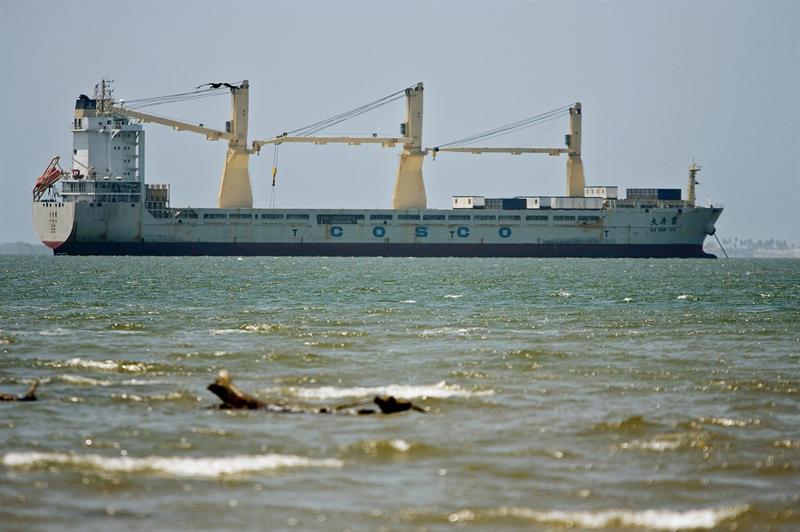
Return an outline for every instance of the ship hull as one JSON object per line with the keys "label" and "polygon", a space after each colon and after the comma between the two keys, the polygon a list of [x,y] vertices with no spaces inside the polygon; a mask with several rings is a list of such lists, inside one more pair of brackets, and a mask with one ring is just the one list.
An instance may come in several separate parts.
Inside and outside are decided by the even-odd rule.
{"label": "ship hull", "polygon": [[355,257],[494,257],[545,258],[568,257],[605,258],[715,258],[717,256],[703,252],[702,245],[682,244],[574,244],[560,243],[538,244],[383,244],[361,243],[251,243],[197,242],[88,242],[67,241],[53,251],[58,255],[137,255],[160,256],[332,256]]}
{"label": "ship hull", "polygon": [[714,233],[714,223],[721,213],[721,208],[692,207],[655,209],[515,211],[455,209],[451,210],[203,209],[172,209],[156,216],[138,203],[34,202],[34,224],[41,239],[59,255],[151,255],[172,256],[189,255],[452,257],[481,257],[714,258],[701,249],[706,236]]}

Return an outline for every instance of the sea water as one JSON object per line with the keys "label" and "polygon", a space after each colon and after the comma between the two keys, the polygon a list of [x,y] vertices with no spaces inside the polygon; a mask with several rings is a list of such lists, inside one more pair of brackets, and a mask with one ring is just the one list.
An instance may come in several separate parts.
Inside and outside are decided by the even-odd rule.
{"label": "sea water", "polygon": [[[0,402],[0,528],[13,530],[296,529],[354,530],[547,529],[792,529],[800,522],[800,260],[411,259],[361,258],[272,258],[0,257],[0,392],[22,394],[33,379],[39,379],[38,402]],[[411,400],[430,411],[368,416],[219,410],[219,400],[205,389],[224,368],[240,388],[267,402],[305,408],[365,402],[382,393]]]}

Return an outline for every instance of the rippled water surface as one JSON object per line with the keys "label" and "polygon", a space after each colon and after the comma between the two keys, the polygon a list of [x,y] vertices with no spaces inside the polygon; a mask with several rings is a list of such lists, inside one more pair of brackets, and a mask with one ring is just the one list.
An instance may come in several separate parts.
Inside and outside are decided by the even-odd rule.
{"label": "rippled water surface", "polygon": [[[0,529],[272,529],[397,530],[605,528],[787,530],[800,526],[800,260],[701,260],[221,258],[0,257],[0,392],[23,393],[32,379],[40,379],[39,402],[0,402]],[[211,408],[220,402],[205,388],[224,367],[241,388],[271,402],[310,408],[358,402],[386,392],[430,408],[430,412],[374,416],[227,411]]]}

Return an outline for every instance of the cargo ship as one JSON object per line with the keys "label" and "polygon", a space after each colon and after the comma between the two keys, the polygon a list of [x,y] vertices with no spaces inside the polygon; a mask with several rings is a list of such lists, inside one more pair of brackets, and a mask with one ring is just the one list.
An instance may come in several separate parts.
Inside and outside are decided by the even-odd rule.
{"label": "cargo ship", "polygon": [[[378,100],[299,129],[267,139],[248,141],[249,82],[211,83],[186,93],[128,101],[114,99],[111,83],[105,80],[96,85],[93,97],[79,95],[72,124],[73,152],[68,170],[63,169],[56,155],[36,181],[33,191],[33,223],[41,241],[59,255],[208,255],[471,257],[715,257],[702,251],[705,238],[715,233],[715,223],[723,211],[722,206],[697,206],[694,198],[699,165],[689,167],[687,198],[682,198],[682,189],[630,188],[623,199],[616,186],[585,185],[581,154],[582,107],[577,103],[443,145],[427,148],[422,145],[423,87],[422,82]],[[250,156],[287,143],[373,145],[402,148],[390,209],[304,209],[254,208],[248,166]],[[567,191],[563,197],[526,195],[496,199],[479,195],[454,195],[449,209],[428,209],[422,170],[425,157],[454,153],[540,154],[566,157]],[[145,123],[155,123],[228,143],[216,208],[172,207],[169,184],[147,183],[145,176]],[[231,118],[222,130],[170,119],[143,111],[147,106],[220,94],[231,94]],[[405,99],[405,121],[401,123],[400,136],[322,136],[315,134],[334,124],[399,99]],[[476,142],[560,118],[568,119],[569,127],[564,147],[479,147]]]}

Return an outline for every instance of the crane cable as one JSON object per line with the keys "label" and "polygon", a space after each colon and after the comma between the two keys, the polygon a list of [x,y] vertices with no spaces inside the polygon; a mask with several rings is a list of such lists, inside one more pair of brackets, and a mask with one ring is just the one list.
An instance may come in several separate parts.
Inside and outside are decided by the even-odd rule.
{"label": "crane cable", "polygon": [[300,128],[295,129],[281,134],[280,136],[308,136],[355,117],[383,106],[399,99],[403,97],[407,89],[403,89],[383,97],[379,99],[342,113],[327,118]]}
{"label": "crane cable", "polygon": [[183,101],[187,101],[221,95],[229,92],[229,88],[221,87],[216,88],[210,87],[209,88],[175,94],[129,100],[125,101],[126,106],[133,108],[141,108]]}
{"label": "crane cable", "polygon": [[274,148],[273,156],[272,177],[272,184],[270,202],[270,207],[274,208],[275,206],[276,178],[278,170],[277,164],[278,162],[278,151],[279,145],[275,143]]}
{"label": "crane cable", "polygon": [[475,134],[456,140],[436,146],[436,148],[448,147],[449,146],[470,144],[478,141],[490,139],[508,134],[524,129],[549,122],[560,118],[568,113],[571,106],[568,105],[537,115],[514,122]]}

